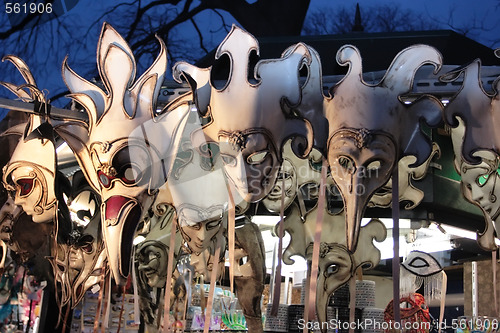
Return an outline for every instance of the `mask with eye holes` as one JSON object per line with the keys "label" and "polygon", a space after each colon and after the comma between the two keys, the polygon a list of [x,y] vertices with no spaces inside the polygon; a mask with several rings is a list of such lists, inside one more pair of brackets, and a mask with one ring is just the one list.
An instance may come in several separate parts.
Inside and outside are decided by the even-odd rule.
{"label": "mask with eye holes", "polygon": [[463,196],[469,201],[481,209],[485,220],[485,226],[483,231],[477,233],[477,241],[480,247],[487,251],[493,251],[497,249],[495,241],[495,232],[498,232],[498,226],[500,211],[500,156],[489,150],[477,150],[471,155],[480,161],[479,163],[471,163],[462,157],[461,152],[463,147],[464,137],[466,131],[464,122],[459,119],[459,125],[455,128],[451,128],[451,135],[455,157],[454,161],[457,172],[461,177],[461,187]]}
{"label": "mask with eye holes", "polygon": [[[29,118],[21,138],[14,151],[9,162],[4,166],[2,182],[7,190],[12,194],[15,204],[21,206],[26,213],[31,216],[34,222],[39,223],[53,221],[57,212],[57,201],[55,192],[56,160],[52,129],[50,125],[44,122],[40,115],[32,114]],[[0,85],[6,88],[23,100],[42,104],[46,102],[44,95],[38,88],[30,69],[24,61],[16,56],[8,55],[1,60],[10,62],[20,71],[27,84],[19,85],[0,81]]]}
{"label": "mask with eye holes", "polygon": [[442,61],[440,53],[430,46],[416,45],[401,51],[394,59],[382,80],[376,84],[368,84],[363,79],[360,53],[353,45],[346,45],[337,52],[337,61],[340,65],[349,66],[348,74],[331,89],[332,95],[325,99],[324,112],[329,124],[329,137],[327,143],[328,162],[333,179],[343,198],[346,215],[346,227],[347,247],[352,253],[356,250],[362,216],[371,196],[388,181],[398,160],[405,155],[416,156],[416,161],[411,167],[421,165],[431,153],[430,139],[421,131],[420,124],[423,120],[430,126],[437,126],[441,120],[441,103],[433,96],[424,96],[409,105],[404,104],[400,99],[402,95],[411,91],[415,73],[423,64],[432,64],[436,72],[440,68]]}
{"label": "mask with eye holes", "polygon": [[[328,299],[332,293],[348,281],[355,273],[358,268],[368,269],[376,266],[380,259],[380,251],[374,246],[373,241],[382,242],[386,237],[386,227],[378,220],[373,220],[361,228],[359,235],[359,245],[355,252],[348,250],[345,235],[345,217],[344,213],[335,215],[330,213],[325,206],[324,217],[321,235],[320,252],[318,267],[318,279],[316,285],[316,309],[319,322],[328,322],[327,312]],[[288,265],[295,263],[291,256],[298,255],[311,262],[312,258],[315,230],[318,211],[317,207],[303,216],[297,204],[293,203],[290,208],[284,220],[284,230],[290,234],[290,242],[283,254],[283,262]]]}
{"label": "mask with eye holes", "polygon": [[[500,140],[497,129],[500,107],[498,91],[499,85],[498,77],[494,82],[493,86],[494,94],[487,93],[482,86],[481,77],[481,61],[477,59],[466,65],[452,71],[440,77],[440,81],[449,82],[462,78],[462,86],[456,95],[452,97],[444,110],[444,119],[451,128],[451,135],[455,157],[455,168],[461,177],[463,196],[482,210],[485,220],[485,229],[478,233],[477,241],[482,248],[488,251],[496,251],[497,247],[495,243],[495,230],[498,235],[498,218],[500,211],[500,187],[496,185],[499,180]],[[497,49],[496,56],[500,55]]]}
{"label": "mask with eye holes", "polygon": [[[203,127],[192,134],[194,147],[201,147],[198,143],[206,141],[218,144],[227,177],[241,197],[248,202],[257,202],[266,196],[274,185],[282,160],[282,148],[287,139],[292,139],[292,147],[298,156],[305,157],[313,146],[312,124],[293,111],[306,101],[309,95],[303,93],[299,77],[301,68],[308,68],[312,60],[311,50],[304,44],[297,44],[287,49],[279,59],[267,59],[258,61],[255,66],[255,70],[251,73],[254,57],[259,51],[258,42],[253,36],[240,28],[233,26],[231,31],[219,46],[215,56],[217,64],[207,69],[202,69],[183,62],[177,63],[174,68],[174,78],[179,81],[184,77],[191,86],[196,105],[201,116],[209,120]],[[220,63],[231,74],[223,88],[219,86],[215,76]]]}
{"label": "mask with eye holes", "polygon": [[108,24],[104,22],[98,45],[97,60],[100,77],[104,86],[104,90],[79,76],[64,61],[63,68],[63,77],[71,93],[70,97],[85,109],[89,118],[89,125],[69,120],[53,125],[59,135],[64,138],[75,154],[84,173],[89,182],[102,197],[101,213],[102,227],[111,272],[117,284],[124,284],[130,271],[132,243],[136,228],[142,217],[152,204],[159,189],[167,180],[179,142],[177,137],[181,132],[190,109],[190,96],[183,96],[170,104],[160,113],[157,112],[157,100],[166,70],[167,62],[167,55],[164,43],[160,40],[160,53],[154,63],[136,80],[136,63],[132,52],[124,39]]}

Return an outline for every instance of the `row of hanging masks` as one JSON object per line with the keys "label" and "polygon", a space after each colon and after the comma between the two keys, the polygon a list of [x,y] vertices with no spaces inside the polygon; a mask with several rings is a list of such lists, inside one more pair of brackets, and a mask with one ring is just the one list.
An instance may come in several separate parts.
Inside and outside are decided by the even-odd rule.
{"label": "row of hanging masks", "polygon": [[[10,196],[2,207],[1,239],[10,250],[20,255],[22,262],[31,265],[28,261],[37,252],[43,259],[48,258],[54,274],[42,277],[54,282],[58,304],[62,307],[69,304],[72,308],[81,300],[88,289],[97,283],[106,267],[106,254],[100,226],[100,197],[88,184],[80,170],[68,177],[58,170],[56,151],[56,136],[44,115],[32,114],[26,124],[22,124],[6,131],[3,135],[21,136],[9,161],[2,171],[2,181]],[[3,58],[14,64],[26,82],[20,85],[4,82],[0,83],[25,102],[31,102],[42,108],[49,107],[44,95],[37,86],[28,66],[19,57],[10,56]],[[28,216],[30,221],[25,222]]]}
{"label": "row of hanging masks", "polygon": [[[436,127],[442,121],[442,105],[435,97],[426,95],[407,105],[400,101],[400,96],[411,91],[416,70],[429,63],[438,72],[442,62],[440,54],[431,46],[417,45],[401,51],[394,59],[382,80],[376,84],[367,84],[363,79],[360,52],[352,45],[343,46],[337,53],[337,63],[348,67],[347,75],[324,96],[321,78],[321,62],[316,51],[302,42],[286,49],[280,58],[254,61],[260,50],[255,38],[235,25],[215,52],[215,65],[209,68],[201,68],[182,62],[174,66],[174,79],[187,81],[193,91],[175,100],[160,111],[156,108],[159,91],[165,77],[167,62],[165,45],[160,39],[160,53],[151,66],[136,80],[136,64],[132,51],[122,37],[109,24],[104,24],[98,44],[97,61],[101,84],[95,84],[81,77],[64,62],[63,77],[75,102],[88,116],[88,121],[66,120],[50,121],[57,135],[67,142],[73,151],[88,183],[102,201],[100,226],[111,272],[117,283],[124,284],[130,272],[133,240],[138,226],[148,211],[161,200],[175,206],[181,234],[190,251],[197,254],[207,250],[224,225],[228,212],[240,203],[257,203],[271,193],[284,166],[284,144],[290,139],[291,156],[307,159],[313,149],[328,162],[331,181],[338,189],[344,203],[344,239],[331,242],[344,245],[347,254],[353,256],[360,248],[373,246],[359,243],[363,213],[374,193],[388,182],[397,163],[405,156],[415,157],[411,167],[422,165],[431,156],[432,144],[419,126],[423,122]],[[4,174],[4,184],[18,196],[31,198],[25,209],[34,215],[60,209],[51,198],[53,190],[45,180],[55,178],[55,172],[17,179],[16,171],[31,162],[24,161],[16,168],[13,159]],[[163,200],[166,183],[175,183],[173,169],[183,136],[189,139],[192,150],[204,158],[212,160],[208,175],[200,174],[199,179],[210,179],[211,191],[197,182],[181,181]],[[49,139],[36,139],[40,146],[51,145],[52,152],[34,164],[54,166],[55,155]],[[187,228],[201,224],[208,237],[198,241]],[[181,193],[196,190],[203,199],[186,203]],[[201,120],[197,126],[187,126],[189,115],[194,113]],[[229,76],[219,81],[215,72],[221,68]],[[22,71],[30,87],[35,86],[34,81]],[[41,101],[28,94],[28,100]],[[35,129],[32,123],[27,134]],[[217,201],[199,204],[208,199]]]}

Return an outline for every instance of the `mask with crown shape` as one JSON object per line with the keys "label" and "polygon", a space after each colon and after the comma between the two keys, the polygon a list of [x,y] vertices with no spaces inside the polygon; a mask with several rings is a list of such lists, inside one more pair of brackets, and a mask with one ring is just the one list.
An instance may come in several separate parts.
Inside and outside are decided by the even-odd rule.
{"label": "mask with crown shape", "polygon": [[101,194],[103,203],[101,209],[104,239],[106,246],[110,268],[115,281],[119,284],[124,284],[130,271],[132,242],[135,230],[143,214],[149,209],[159,188],[167,179],[178,143],[176,136],[181,131],[190,108],[188,98],[183,98],[170,105],[159,115],[156,109],[157,98],[164,78],[167,62],[167,56],[164,42],[160,40],[160,53],[154,63],[136,80],[136,63],[131,50],[124,39],[108,24],[104,22],[98,44],[97,61],[100,77],[104,86],[104,90],[76,74],[65,61],[63,65],[63,77],[71,93],[70,97],[82,106],[88,114],[89,120],[88,125],[73,121],[67,121],[54,126],[58,133],[64,138],[75,154],[90,184]]}
{"label": "mask with crown shape", "polygon": [[340,65],[349,66],[348,74],[337,84],[333,87],[331,97],[325,99],[324,111],[329,123],[329,136],[327,144],[328,158],[332,176],[342,195],[346,214],[346,226],[347,248],[351,251],[355,251],[362,216],[365,208],[374,192],[388,181],[396,164],[402,156],[411,155],[415,156],[416,160],[412,167],[422,164],[431,152],[431,142],[421,130],[419,122],[424,121],[431,126],[437,126],[441,119],[441,103],[433,96],[424,96],[407,106],[400,99],[401,95],[410,91],[416,70],[424,64],[432,64],[436,71],[440,68],[442,60],[439,52],[430,46],[415,45],[400,52],[395,58],[381,81],[375,85],[366,84],[362,77],[361,57],[359,52],[354,46],[346,45],[337,52],[337,61]]}
{"label": "mask with crown shape", "polygon": [[244,200],[248,202],[255,202],[260,200],[270,192],[275,182],[282,160],[282,148],[287,139],[293,138],[292,147],[297,155],[306,156],[313,144],[313,139],[311,123],[303,118],[296,116],[293,110],[301,104],[303,96],[299,79],[299,70],[304,66],[309,66],[311,62],[311,52],[305,44],[299,44],[286,50],[281,58],[260,60],[251,73],[251,60],[259,51],[258,42],[253,36],[240,28],[233,26],[229,34],[219,46],[215,55],[216,61],[228,60],[229,77],[222,88],[211,76],[216,76],[214,67],[202,69],[183,62],[177,63],[174,67],[174,78],[180,81],[183,76],[191,86],[196,104],[201,115],[210,121],[203,128],[193,133],[192,140],[194,146],[199,147],[198,142],[214,142],[218,144],[226,175]]}

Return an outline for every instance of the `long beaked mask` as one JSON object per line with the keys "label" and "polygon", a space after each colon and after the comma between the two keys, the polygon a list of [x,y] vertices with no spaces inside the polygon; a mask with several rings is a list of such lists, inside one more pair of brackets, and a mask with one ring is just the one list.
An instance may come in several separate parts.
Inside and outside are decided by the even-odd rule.
{"label": "long beaked mask", "polygon": [[[386,229],[382,222],[375,220],[360,228],[359,237],[359,244],[354,253],[348,249],[345,237],[345,214],[331,215],[325,206],[324,221],[321,236],[320,255],[318,265],[318,274],[316,298],[316,307],[319,322],[326,322],[328,300],[331,294],[354,276],[358,268],[369,269],[374,267],[380,262],[380,251],[374,246],[373,241],[382,242],[386,237]],[[285,230],[291,235],[291,240],[283,255],[284,264],[293,264],[292,256],[298,255],[310,261],[312,256],[316,222],[318,212],[317,208],[306,215],[304,220],[298,206],[293,204],[290,211],[286,217],[284,223]]]}
{"label": "long beaked mask", "polygon": [[417,166],[423,163],[431,152],[431,144],[429,138],[421,131],[420,122],[424,121],[430,126],[437,126],[441,120],[441,104],[434,96],[423,96],[409,106],[400,101],[400,96],[410,91],[416,71],[424,64],[432,64],[437,72],[441,66],[442,58],[438,51],[429,46],[415,45],[400,52],[395,58],[381,81],[375,85],[366,84],[362,77],[361,56],[354,46],[346,45],[337,52],[337,61],[340,65],[349,66],[348,74],[331,90],[331,97],[325,99],[324,111],[329,123],[328,160],[333,179],[342,194],[346,215],[346,233],[348,249],[355,252],[361,219],[365,208],[372,194],[388,181],[394,168],[400,157],[408,155],[416,156],[416,161],[412,166]]}
{"label": "long beaked mask", "polygon": [[258,202],[270,192],[275,182],[282,160],[282,147],[288,138],[293,138],[292,146],[297,155],[306,156],[313,144],[313,134],[310,122],[295,115],[293,110],[300,105],[303,99],[299,77],[299,69],[312,63],[310,49],[304,44],[298,44],[284,52],[281,58],[261,60],[255,65],[254,73],[250,73],[251,59],[259,53],[258,42],[254,37],[240,28],[233,26],[231,31],[219,46],[215,55],[216,60],[228,60],[229,77],[223,88],[217,88],[217,83],[210,78],[213,68],[201,69],[183,62],[177,63],[174,67],[174,78],[180,82],[183,77],[190,85],[200,114],[210,120],[203,128],[193,133],[193,145],[198,146],[197,141],[205,141],[218,143],[226,174],[244,200],[248,202]]}
{"label": "long beaked mask", "polygon": [[[2,180],[6,189],[14,195],[15,204],[21,206],[26,213],[31,216],[34,222],[40,223],[53,221],[57,211],[56,197],[54,187],[55,181],[56,163],[55,148],[53,142],[39,133],[43,121],[40,116],[34,114],[30,117],[23,134],[8,164],[4,166]],[[43,103],[45,102],[44,96],[37,87],[36,83],[26,63],[18,57],[10,55],[3,58],[15,65],[27,83],[19,86],[1,81],[0,84],[8,89],[24,101]]]}
{"label": "long beaked mask", "polygon": [[480,208],[485,219],[485,229],[478,233],[477,242],[484,250],[493,251],[497,249],[495,242],[496,221],[500,213],[500,186],[496,186],[500,178],[499,170],[500,164],[500,137],[496,129],[499,119],[497,114],[500,110],[499,96],[498,92],[500,79],[498,77],[493,84],[494,94],[487,93],[482,87],[480,72],[481,63],[478,59],[468,64],[444,75],[439,79],[445,82],[451,82],[463,76],[463,82],[461,88],[444,109],[445,122],[451,127],[451,135],[455,158],[455,168],[461,177],[462,193],[467,200]]}
{"label": "long beaked mask", "polygon": [[[191,253],[200,254],[213,243],[217,235],[227,229],[227,223],[229,204],[229,192],[222,164],[221,159],[206,158],[199,153],[199,149],[195,149],[191,141],[191,133],[202,128],[197,113],[192,112],[184,130],[181,146],[174,164],[173,171],[167,183],[177,215],[177,219],[181,234]],[[207,142],[201,142],[201,145],[205,146]]]}
{"label": "long beaked mask", "polygon": [[167,57],[164,42],[159,39],[160,53],[154,63],[136,80],[136,63],[131,50],[124,39],[110,26],[104,22],[98,44],[97,61],[99,73],[105,90],[79,76],[64,61],[63,68],[63,77],[71,93],[70,97],[83,106],[89,117],[88,127],[82,123],[67,121],[55,127],[57,131],[66,141],[76,155],[80,165],[91,185],[101,194],[103,202],[101,207],[104,239],[108,253],[108,258],[112,274],[118,284],[124,284],[130,270],[132,242],[135,230],[143,214],[150,206],[159,187],[164,184],[169,174],[178,143],[176,136],[182,130],[189,108],[188,102],[180,101],[161,115],[156,114],[156,102],[166,69]]}

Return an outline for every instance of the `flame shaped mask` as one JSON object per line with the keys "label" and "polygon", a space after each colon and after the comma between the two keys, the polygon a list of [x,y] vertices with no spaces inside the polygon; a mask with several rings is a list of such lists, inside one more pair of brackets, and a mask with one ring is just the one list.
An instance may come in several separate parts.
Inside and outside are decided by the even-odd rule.
{"label": "flame shaped mask", "polygon": [[90,184],[101,194],[103,203],[101,209],[104,237],[111,271],[116,282],[121,285],[125,282],[130,270],[132,242],[135,230],[142,216],[152,203],[159,187],[164,184],[169,174],[178,143],[177,136],[184,125],[189,109],[188,102],[178,101],[160,115],[156,112],[156,103],[167,65],[167,57],[164,42],[160,40],[160,54],[151,66],[135,82],[136,64],[131,50],[123,38],[108,24],[104,23],[98,43],[97,61],[99,73],[105,90],[79,76],[68,66],[66,60],[63,65],[63,77],[71,93],[70,97],[84,107],[89,119],[88,125],[72,121],[66,121],[54,127],[67,142],[75,154]]}

